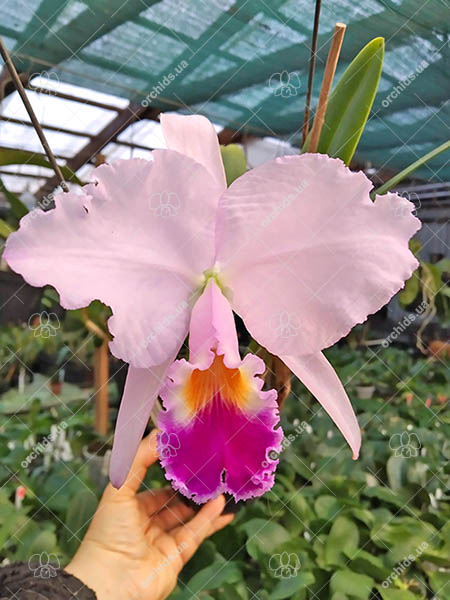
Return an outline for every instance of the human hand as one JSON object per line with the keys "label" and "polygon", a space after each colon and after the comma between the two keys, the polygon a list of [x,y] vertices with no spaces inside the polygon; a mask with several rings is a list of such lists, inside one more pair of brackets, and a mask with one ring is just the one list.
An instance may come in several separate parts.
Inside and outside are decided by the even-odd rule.
{"label": "human hand", "polygon": [[169,488],[137,492],[149,466],[157,460],[156,441],[156,430],[142,441],[126,481],[118,491],[109,484],[106,488],[90,526],[78,550],[66,570],[95,591],[99,600],[160,600],[166,598],[175,587],[178,575],[185,563],[190,559],[204,539],[221,529],[233,520],[233,515],[221,515],[225,504],[224,496],[220,496],[204,505],[197,513],[181,501],[175,492]]}

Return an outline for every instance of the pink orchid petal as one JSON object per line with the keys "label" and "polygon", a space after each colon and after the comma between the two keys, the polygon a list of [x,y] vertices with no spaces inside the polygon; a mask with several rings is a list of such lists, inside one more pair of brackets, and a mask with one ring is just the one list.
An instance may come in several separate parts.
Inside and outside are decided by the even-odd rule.
{"label": "pink orchid petal", "polygon": [[130,366],[128,372],[115,430],[113,447],[110,466],[110,479],[113,486],[117,488],[121,487],[127,476],[148,422],[151,411],[154,405],[168,368],[172,361],[171,359],[162,364],[151,368],[141,369]]}
{"label": "pink orchid petal", "polygon": [[352,450],[354,459],[358,458],[361,442],[361,432],[354,412],[345,390],[334,369],[322,353],[318,353],[313,355],[297,357],[291,356],[284,356],[280,357],[316,398],[332,419],[339,429]]}
{"label": "pink orchid petal", "polygon": [[197,502],[203,502],[227,491],[238,500],[261,495],[273,485],[275,468],[279,460],[270,456],[271,451],[280,452],[283,432],[275,428],[279,420],[275,390],[262,391],[263,381],[257,376],[265,371],[264,362],[259,357],[249,354],[242,361],[239,356],[235,324],[230,305],[214,280],[210,278],[202,295],[193,308],[190,330],[190,362],[183,359],[175,362],[168,371],[168,377],[160,393],[165,410],[158,415],[158,426],[161,431],[158,446],[162,464],[166,471],[166,476],[179,491]]}
{"label": "pink orchid petal", "polygon": [[136,367],[142,368],[163,363],[183,342],[188,330],[191,299],[201,282],[202,271],[211,267],[214,251],[214,227],[220,190],[203,166],[189,158],[171,150],[159,150],[153,152],[154,160],[133,159],[99,167],[92,174],[97,183],[85,186],[81,195],[73,193],[61,194],[55,198],[56,208],[45,213],[39,210],[33,211],[22,219],[19,231],[9,237],[4,256],[12,269],[22,274],[29,283],[36,286],[51,284],[59,291],[62,306],[71,309],[87,306],[93,299],[99,299],[111,307],[113,314],[108,324],[114,339],[110,345],[112,353]]}
{"label": "pink orchid petal", "polygon": [[362,172],[353,173],[339,160],[315,153],[280,158],[249,171],[234,182],[221,198],[219,212],[217,262],[223,283],[232,290],[231,303],[234,311],[240,315],[254,338],[271,352],[278,355],[309,355],[333,344],[386,303],[402,286],[419,264],[408,248],[408,241],[421,225],[412,214],[413,204],[396,194],[388,194],[371,201],[369,194],[372,184]]}
{"label": "pink orchid petal", "polygon": [[202,294],[195,304],[195,309],[192,314],[189,331],[189,339],[190,361],[198,363],[205,363],[207,368],[211,363],[214,357],[214,352],[210,349],[214,347],[219,355],[224,355],[227,366],[231,368],[241,362],[234,318],[228,301],[222,293],[214,279],[210,279],[207,284]]}
{"label": "pink orchid petal", "polygon": [[204,166],[214,178],[219,186],[224,190],[226,189],[226,179],[217,134],[212,124],[206,117],[199,115],[192,115],[188,116],[173,114],[167,114],[161,113],[160,120],[164,137],[169,148],[179,152],[192,158]]}

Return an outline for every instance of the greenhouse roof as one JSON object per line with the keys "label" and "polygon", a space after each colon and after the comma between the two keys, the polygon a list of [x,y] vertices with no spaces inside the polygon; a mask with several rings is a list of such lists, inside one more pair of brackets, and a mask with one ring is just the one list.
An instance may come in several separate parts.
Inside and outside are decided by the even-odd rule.
{"label": "greenhouse roof", "polygon": [[[278,137],[298,146],[307,84],[307,74],[314,9],[313,0],[66,0],[20,0],[3,4],[0,31],[18,69],[32,81],[32,76],[88,88],[101,95],[117,98],[116,110],[123,110],[123,99],[130,101],[130,106],[200,113],[209,117],[215,124],[252,135]],[[356,160],[372,163],[375,167],[399,170],[450,137],[450,89],[449,66],[450,0],[335,0],[323,3],[319,32],[317,66],[312,105],[316,102],[334,23],[341,21],[348,24],[336,77],[370,39],[382,35],[386,41],[386,55],[380,87],[371,116],[358,149]],[[91,110],[90,116],[83,115],[83,121],[70,144],[73,152],[87,144],[96,132],[106,127],[116,113],[105,114]],[[450,179],[450,156],[444,153],[419,171],[417,176],[438,181]],[[42,119],[52,127],[51,97],[46,97],[46,112]],[[75,111],[68,110],[66,129],[78,128]],[[142,133],[135,123],[133,141],[139,145]],[[61,137],[53,143],[55,153],[68,141]],[[125,145],[131,139],[128,131],[120,135]],[[10,114],[8,127],[21,126],[12,122]]]}

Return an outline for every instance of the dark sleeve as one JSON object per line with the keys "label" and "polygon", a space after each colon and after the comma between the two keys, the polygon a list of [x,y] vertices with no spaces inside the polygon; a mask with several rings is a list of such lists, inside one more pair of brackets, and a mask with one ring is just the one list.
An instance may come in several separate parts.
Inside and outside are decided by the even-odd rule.
{"label": "dark sleeve", "polygon": [[60,568],[50,564],[50,563],[39,564],[15,563],[0,568],[0,600],[8,599],[21,600],[96,600],[96,594],[78,579]]}

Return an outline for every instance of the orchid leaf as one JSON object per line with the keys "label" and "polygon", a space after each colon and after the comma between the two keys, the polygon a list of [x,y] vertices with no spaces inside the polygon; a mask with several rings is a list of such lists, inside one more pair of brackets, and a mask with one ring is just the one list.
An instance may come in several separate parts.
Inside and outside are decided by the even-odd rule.
{"label": "orchid leaf", "polygon": [[295,575],[290,575],[289,577],[283,578],[278,582],[269,596],[270,600],[282,600],[297,597],[293,595],[301,590],[311,586],[315,581],[314,575],[310,572],[300,572]]}
{"label": "orchid leaf", "polygon": [[[26,164],[44,167],[46,168],[53,169],[49,161],[41,155],[24,150],[8,149],[2,148],[0,151],[0,166],[19,164]],[[83,184],[69,167],[62,165],[60,168],[65,180],[81,185]]]}
{"label": "orchid leaf", "polygon": [[0,236],[6,240],[10,233],[12,233],[15,229],[4,220],[0,218]]}
{"label": "orchid leaf", "polygon": [[418,276],[414,273],[411,278],[406,281],[404,288],[399,295],[399,300],[402,306],[408,306],[414,301],[418,294],[420,289],[420,280]]}
{"label": "orchid leaf", "polygon": [[226,176],[227,186],[230,186],[232,182],[247,171],[247,162],[245,154],[241,146],[234,144],[230,144],[226,146],[221,146],[221,154]]}
{"label": "orchid leaf", "polygon": [[[340,158],[348,165],[352,159],[368,118],[376,93],[381,74],[384,54],[384,38],[378,37],[369,42],[359,53],[346,69],[335,88],[329,97],[324,123],[321,133],[317,151],[330,156]],[[307,151],[310,135],[303,146],[302,151]]]}
{"label": "orchid leaf", "polygon": [[345,564],[347,560],[343,561],[342,553],[346,551],[350,556],[357,551],[359,540],[359,532],[357,527],[352,520],[344,516],[339,516],[334,522],[332,526],[325,545],[325,550],[324,557],[327,564],[331,566],[336,565]]}
{"label": "orchid leaf", "polygon": [[417,600],[418,596],[414,594],[407,590],[394,589],[386,588],[382,586],[377,586],[383,600]]}
{"label": "orchid leaf", "polygon": [[400,183],[404,179],[410,176],[414,171],[446,150],[450,149],[450,140],[449,140],[423,156],[390,179],[375,191],[378,196],[386,193]]}
{"label": "orchid leaf", "polygon": [[19,199],[17,195],[7,189],[2,180],[0,178],[0,191],[4,194],[10,205],[11,210],[13,214],[18,220],[20,219],[29,212],[28,209],[23,202]]}
{"label": "orchid leaf", "polygon": [[374,584],[374,580],[372,578],[365,575],[355,573],[347,569],[336,571],[332,576],[330,582],[330,591],[333,593],[349,594],[352,598],[357,598],[363,600],[367,600],[371,594],[371,590]]}

